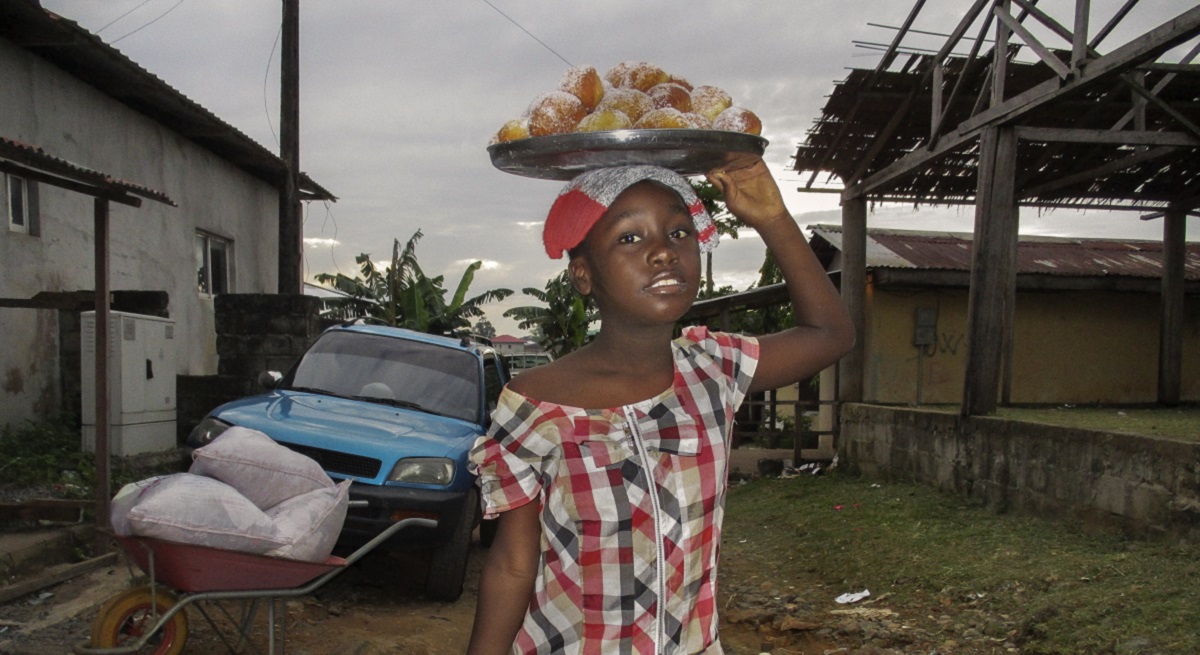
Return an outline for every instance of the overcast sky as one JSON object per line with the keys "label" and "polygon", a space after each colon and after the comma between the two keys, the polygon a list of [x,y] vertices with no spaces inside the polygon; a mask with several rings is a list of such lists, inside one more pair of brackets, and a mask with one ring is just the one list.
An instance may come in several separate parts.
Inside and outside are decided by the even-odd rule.
{"label": "overcast sky", "polygon": [[[405,242],[419,228],[424,234],[416,253],[428,275],[444,274],[451,292],[469,261],[484,261],[471,292],[503,287],[517,291],[507,302],[488,306],[488,317],[500,333],[521,334],[514,322],[501,316],[506,307],[535,303],[519,290],[543,286],[564,264],[546,257],[540,246],[540,224],[562,183],[520,177],[495,170],[485,149],[491,136],[508,119],[520,115],[533,98],[556,87],[568,64],[594,66],[602,73],[623,60],[646,60],[694,83],[718,86],[761,116],[769,146],[765,155],[801,225],[841,222],[836,195],[792,193],[808,179],[787,170],[791,155],[820,114],[826,96],[848,68],[874,68],[880,52],[858,44],[888,44],[914,3],[901,0],[764,0],[742,4],[725,0],[542,0],[301,0],[301,168],[340,200],[306,205],[306,277],[322,272],[358,273],[353,258],[364,251],[380,262],[389,259],[393,238]],[[257,0],[42,0],[43,6],[83,25],[158,77],[266,147],[278,153],[280,1]],[[1026,212],[1022,214],[1021,233],[1161,239],[1161,221],[1141,221],[1135,212]],[[973,208],[938,209],[876,206],[867,219],[870,227],[972,231]],[[764,252],[760,241],[745,237],[724,241],[715,253],[717,283],[745,289],[753,282]],[[1105,53],[1192,7],[1195,0],[1143,0],[1100,49]],[[964,0],[929,0],[913,28],[942,33],[950,32],[969,3]],[[1037,6],[1071,26],[1073,1],[1044,0]],[[1093,34],[1115,11],[1117,0],[1093,0]],[[936,49],[945,39],[931,36],[905,44]],[[1188,225],[1188,240],[1200,240],[1200,221]],[[1050,46],[1065,44],[1044,36]]]}

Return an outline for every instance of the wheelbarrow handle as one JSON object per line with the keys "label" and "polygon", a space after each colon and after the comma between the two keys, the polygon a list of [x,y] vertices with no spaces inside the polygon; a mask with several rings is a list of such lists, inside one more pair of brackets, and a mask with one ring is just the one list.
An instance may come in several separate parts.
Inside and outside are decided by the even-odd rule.
{"label": "wheelbarrow handle", "polygon": [[373,550],[380,544],[388,539],[401,529],[412,527],[422,527],[430,529],[436,528],[438,524],[436,520],[425,518],[406,518],[394,523],[345,558],[346,566],[349,566]]}

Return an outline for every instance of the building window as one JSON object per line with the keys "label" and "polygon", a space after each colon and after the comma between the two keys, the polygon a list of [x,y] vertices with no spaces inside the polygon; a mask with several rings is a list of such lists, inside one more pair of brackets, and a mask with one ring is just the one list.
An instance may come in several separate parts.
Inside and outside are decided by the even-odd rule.
{"label": "building window", "polygon": [[32,225],[29,183],[24,178],[5,174],[4,179],[4,201],[10,231],[29,234],[33,232]]}
{"label": "building window", "polygon": [[197,270],[197,289],[200,294],[212,296],[229,292],[231,279],[231,257],[232,243],[228,240],[207,234],[198,232],[195,239],[195,258]]}

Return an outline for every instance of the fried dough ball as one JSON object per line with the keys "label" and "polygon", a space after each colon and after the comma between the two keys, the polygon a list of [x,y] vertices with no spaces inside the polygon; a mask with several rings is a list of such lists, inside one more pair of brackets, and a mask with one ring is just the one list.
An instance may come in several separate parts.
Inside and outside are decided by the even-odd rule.
{"label": "fried dough ball", "polygon": [[713,121],[712,128],[716,130],[732,131],[760,135],[762,126],[759,117],[751,111],[741,107],[733,106],[723,111]]}
{"label": "fried dough ball", "polygon": [[539,97],[531,104],[527,113],[529,124],[529,132],[531,136],[541,136],[566,133],[571,131],[587,113],[582,101],[573,95],[564,91],[551,91]]}
{"label": "fried dough ball", "polygon": [[603,111],[621,111],[635,123],[646,113],[654,108],[654,103],[648,95],[635,89],[625,88],[614,88],[608,90],[605,96],[595,110],[596,112]]}
{"label": "fried dough ball", "polygon": [[710,121],[714,121],[720,113],[732,106],[732,97],[721,88],[705,85],[694,88],[691,93],[691,111],[704,116]]}
{"label": "fried dough ball", "polygon": [[656,108],[642,116],[634,125],[634,129],[684,129],[689,127],[688,120],[683,112],[673,108]]}
{"label": "fried dough ball", "polygon": [[575,66],[565,72],[560,82],[560,90],[570,93],[580,99],[587,111],[593,111],[605,95],[604,83],[595,68],[590,66]]}
{"label": "fried dough ball", "polygon": [[644,61],[626,60],[615,65],[602,75],[593,66],[571,66],[561,78],[558,89],[541,95],[531,103],[521,118],[508,121],[491,138],[492,145],[530,137],[628,129],[691,129],[732,131],[760,135],[762,127],[760,118],[748,109],[734,105],[731,95],[717,86],[694,86],[685,79],[668,73],[658,66]]}
{"label": "fried dough ball", "polygon": [[605,75],[605,79],[613,86],[619,88],[623,87],[632,88],[645,92],[655,85],[669,81],[670,77],[664,70],[657,66],[644,61],[626,61],[616,65]]}
{"label": "fried dough ball", "polygon": [[618,63],[608,70],[603,76],[604,80],[613,87],[622,87],[623,83],[628,70],[638,63],[634,61],[623,61]]}
{"label": "fried dough ball", "polygon": [[678,84],[683,87],[690,92],[694,89],[693,85],[684,78],[676,76],[672,74],[667,81]]}
{"label": "fried dough ball", "polygon": [[686,112],[684,116],[688,128],[695,129],[712,129],[712,123],[705,117],[699,114],[692,112]]}
{"label": "fried dough ball", "polygon": [[633,123],[627,115],[619,110],[605,110],[594,112],[584,117],[575,128],[574,132],[591,132],[629,129],[633,127]]}
{"label": "fried dough ball", "polygon": [[691,95],[687,89],[678,83],[666,82],[654,86],[647,93],[656,108],[663,108],[670,107],[686,113],[691,111]]}
{"label": "fried dough ball", "polygon": [[525,117],[508,120],[493,137],[491,143],[502,143],[526,138],[530,136],[529,127],[529,119]]}

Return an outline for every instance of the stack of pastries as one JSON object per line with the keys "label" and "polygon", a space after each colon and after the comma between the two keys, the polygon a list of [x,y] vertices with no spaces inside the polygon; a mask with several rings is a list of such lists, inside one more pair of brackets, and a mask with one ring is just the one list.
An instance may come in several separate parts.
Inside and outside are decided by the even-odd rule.
{"label": "stack of pastries", "polygon": [[614,66],[602,76],[592,66],[574,66],[564,73],[558,88],[536,97],[522,115],[506,122],[491,139],[493,144],[539,136],[626,129],[698,129],[730,131],[761,135],[761,121],[752,111],[735,105],[727,92],[715,86],[694,86],[682,78],[671,75],[658,66],[642,61],[625,61]]}

